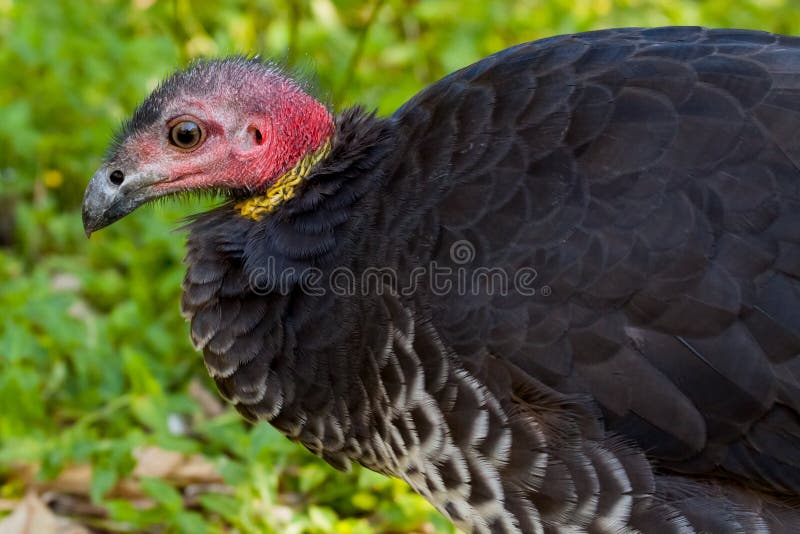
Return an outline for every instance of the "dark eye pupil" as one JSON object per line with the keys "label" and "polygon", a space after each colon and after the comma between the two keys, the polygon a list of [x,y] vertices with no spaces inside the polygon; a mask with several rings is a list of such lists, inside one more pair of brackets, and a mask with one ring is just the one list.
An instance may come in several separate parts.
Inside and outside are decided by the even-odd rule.
{"label": "dark eye pupil", "polygon": [[183,143],[189,143],[193,140],[195,135],[195,131],[187,128],[183,128],[179,130],[177,136],[179,141]]}
{"label": "dark eye pupil", "polygon": [[191,121],[184,121],[172,127],[171,136],[172,143],[181,148],[190,148],[194,146],[199,142],[201,134],[199,126],[195,123]]}

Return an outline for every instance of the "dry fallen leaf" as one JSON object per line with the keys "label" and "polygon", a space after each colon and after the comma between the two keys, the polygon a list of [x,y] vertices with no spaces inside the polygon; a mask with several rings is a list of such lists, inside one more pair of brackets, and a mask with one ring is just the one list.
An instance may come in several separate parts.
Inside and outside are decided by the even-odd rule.
{"label": "dry fallen leaf", "polygon": [[183,461],[184,455],[179,452],[166,450],[155,446],[139,448],[134,454],[137,460],[136,466],[133,472],[134,477],[140,478],[145,477],[166,478],[168,474],[178,467]]}
{"label": "dry fallen leaf", "polygon": [[0,531],[4,534],[55,534],[57,526],[56,518],[34,493],[29,493],[19,504],[12,513],[0,522]]}
{"label": "dry fallen leaf", "polygon": [[220,402],[219,398],[215,396],[206,389],[202,385],[195,377],[190,383],[188,389],[189,395],[199,404],[206,418],[212,418],[217,416],[225,411],[224,405]]}
{"label": "dry fallen leaf", "polygon": [[197,483],[222,483],[223,479],[216,467],[202,455],[196,454],[186,458],[184,462],[171,473],[171,478],[184,484]]}
{"label": "dry fallen leaf", "polygon": [[[90,534],[85,528],[59,514],[83,518],[106,518],[106,509],[89,501],[93,469],[88,464],[68,466],[54,479],[46,481],[35,480],[39,467],[35,464],[15,466],[14,479],[31,490],[23,500],[0,499],[0,511],[13,511],[0,522],[0,534]],[[149,509],[156,503],[143,492],[141,482],[143,477],[157,477],[176,486],[184,495],[185,501],[196,507],[199,503],[198,495],[210,492],[231,494],[233,489],[226,487],[217,467],[201,454],[188,455],[154,446],[140,448],[135,451],[136,465],[131,475],[118,481],[108,494],[109,497],[125,499],[138,509]]]}
{"label": "dry fallen leaf", "polygon": [[88,494],[91,486],[92,473],[91,466],[87,464],[69,466],[63,469],[55,479],[40,483],[34,482],[38,491],[51,491],[75,494]]}
{"label": "dry fallen leaf", "polygon": [[196,483],[217,483],[222,482],[222,478],[215,466],[203,456],[198,454],[187,456],[179,452],[171,451],[154,446],[140,448],[135,454],[137,463],[132,475],[137,478],[146,477],[156,477],[168,480],[182,485]]}
{"label": "dry fallen leaf", "polygon": [[43,503],[38,498],[35,493],[28,493],[24,499],[20,501],[12,513],[0,522],[0,531],[4,534],[47,534],[56,532],[56,522],[55,517]]}

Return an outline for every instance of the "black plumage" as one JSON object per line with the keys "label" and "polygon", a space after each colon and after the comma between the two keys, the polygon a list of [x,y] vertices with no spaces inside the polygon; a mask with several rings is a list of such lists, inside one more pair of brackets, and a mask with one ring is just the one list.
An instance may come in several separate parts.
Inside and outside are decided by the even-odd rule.
{"label": "black plumage", "polygon": [[[662,28],[609,30],[546,39],[510,48],[452,74],[421,92],[390,117],[379,118],[354,108],[337,116],[330,154],[305,177],[295,196],[261,221],[240,217],[231,202],[191,222],[182,308],[192,322],[192,336],[221,392],[248,418],[266,420],[340,469],[352,461],[406,480],[462,529],[477,532],[542,532],[570,526],[580,531],[707,532],[793,532],[800,529],[800,177],[800,39],[751,31]],[[474,278],[483,268],[532,275],[534,292],[487,291],[438,290],[414,272],[429,272],[436,265]],[[343,267],[359,282],[353,291],[314,290],[309,275],[328,282]],[[467,262],[454,255],[458,246],[466,246]],[[387,269],[395,278],[364,275]]]}

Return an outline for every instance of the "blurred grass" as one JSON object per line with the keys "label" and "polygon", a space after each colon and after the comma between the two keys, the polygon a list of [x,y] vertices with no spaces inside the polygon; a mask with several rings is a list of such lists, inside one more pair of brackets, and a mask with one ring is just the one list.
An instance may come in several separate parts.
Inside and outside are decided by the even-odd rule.
{"label": "blurred grass", "polygon": [[[0,515],[12,509],[28,489],[47,490],[52,507],[100,531],[350,533],[448,531],[448,525],[401,483],[358,469],[351,474],[337,473],[265,425],[249,426],[227,408],[220,413],[202,392],[213,390],[201,360],[188,343],[188,330],[178,312],[183,238],[171,231],[179,218],[206,206],[193,202],[143,209],[86,242],[78,213],[82,190],[101,158],[111,132],[158,80],[193,57],[252,52],[284,61],[317,82],[322,97],[338,109],[357,102],[390,113],[421,88],[449,72],[514,43],[562,33],[607,27],[687,24],[751,28],[800,34],[800,2],[777,0],[524,0],[504,2],[379,0],[367,2],[319,0],[190,2],[186,0],[158,1],[0,0],[0,311]],[[157,451],[179,451],[182,459],[200,458],[212,467],[189,482],[166,473],[149,476],[140,454],[145,446]]]}

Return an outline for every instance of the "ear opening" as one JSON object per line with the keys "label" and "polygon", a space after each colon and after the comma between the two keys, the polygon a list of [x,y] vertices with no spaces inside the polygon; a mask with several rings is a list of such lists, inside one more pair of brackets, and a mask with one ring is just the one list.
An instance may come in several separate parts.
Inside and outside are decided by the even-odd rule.
{"label": "ear opening", "polygon": [[264,142],[264,138],[262,133],[260,129],[255,126],[250,126],[248,129],[248,133],[252,138],[255,144],[261,146]]}
{"label": "ear opening", "polygon": [[264,148],[268,141],[267,137],[269,134],[260,126],[251,122],[245,129],[239,131],[236,137],[237,147],[241,154],[253,153],[252,154],[260,153]]}

